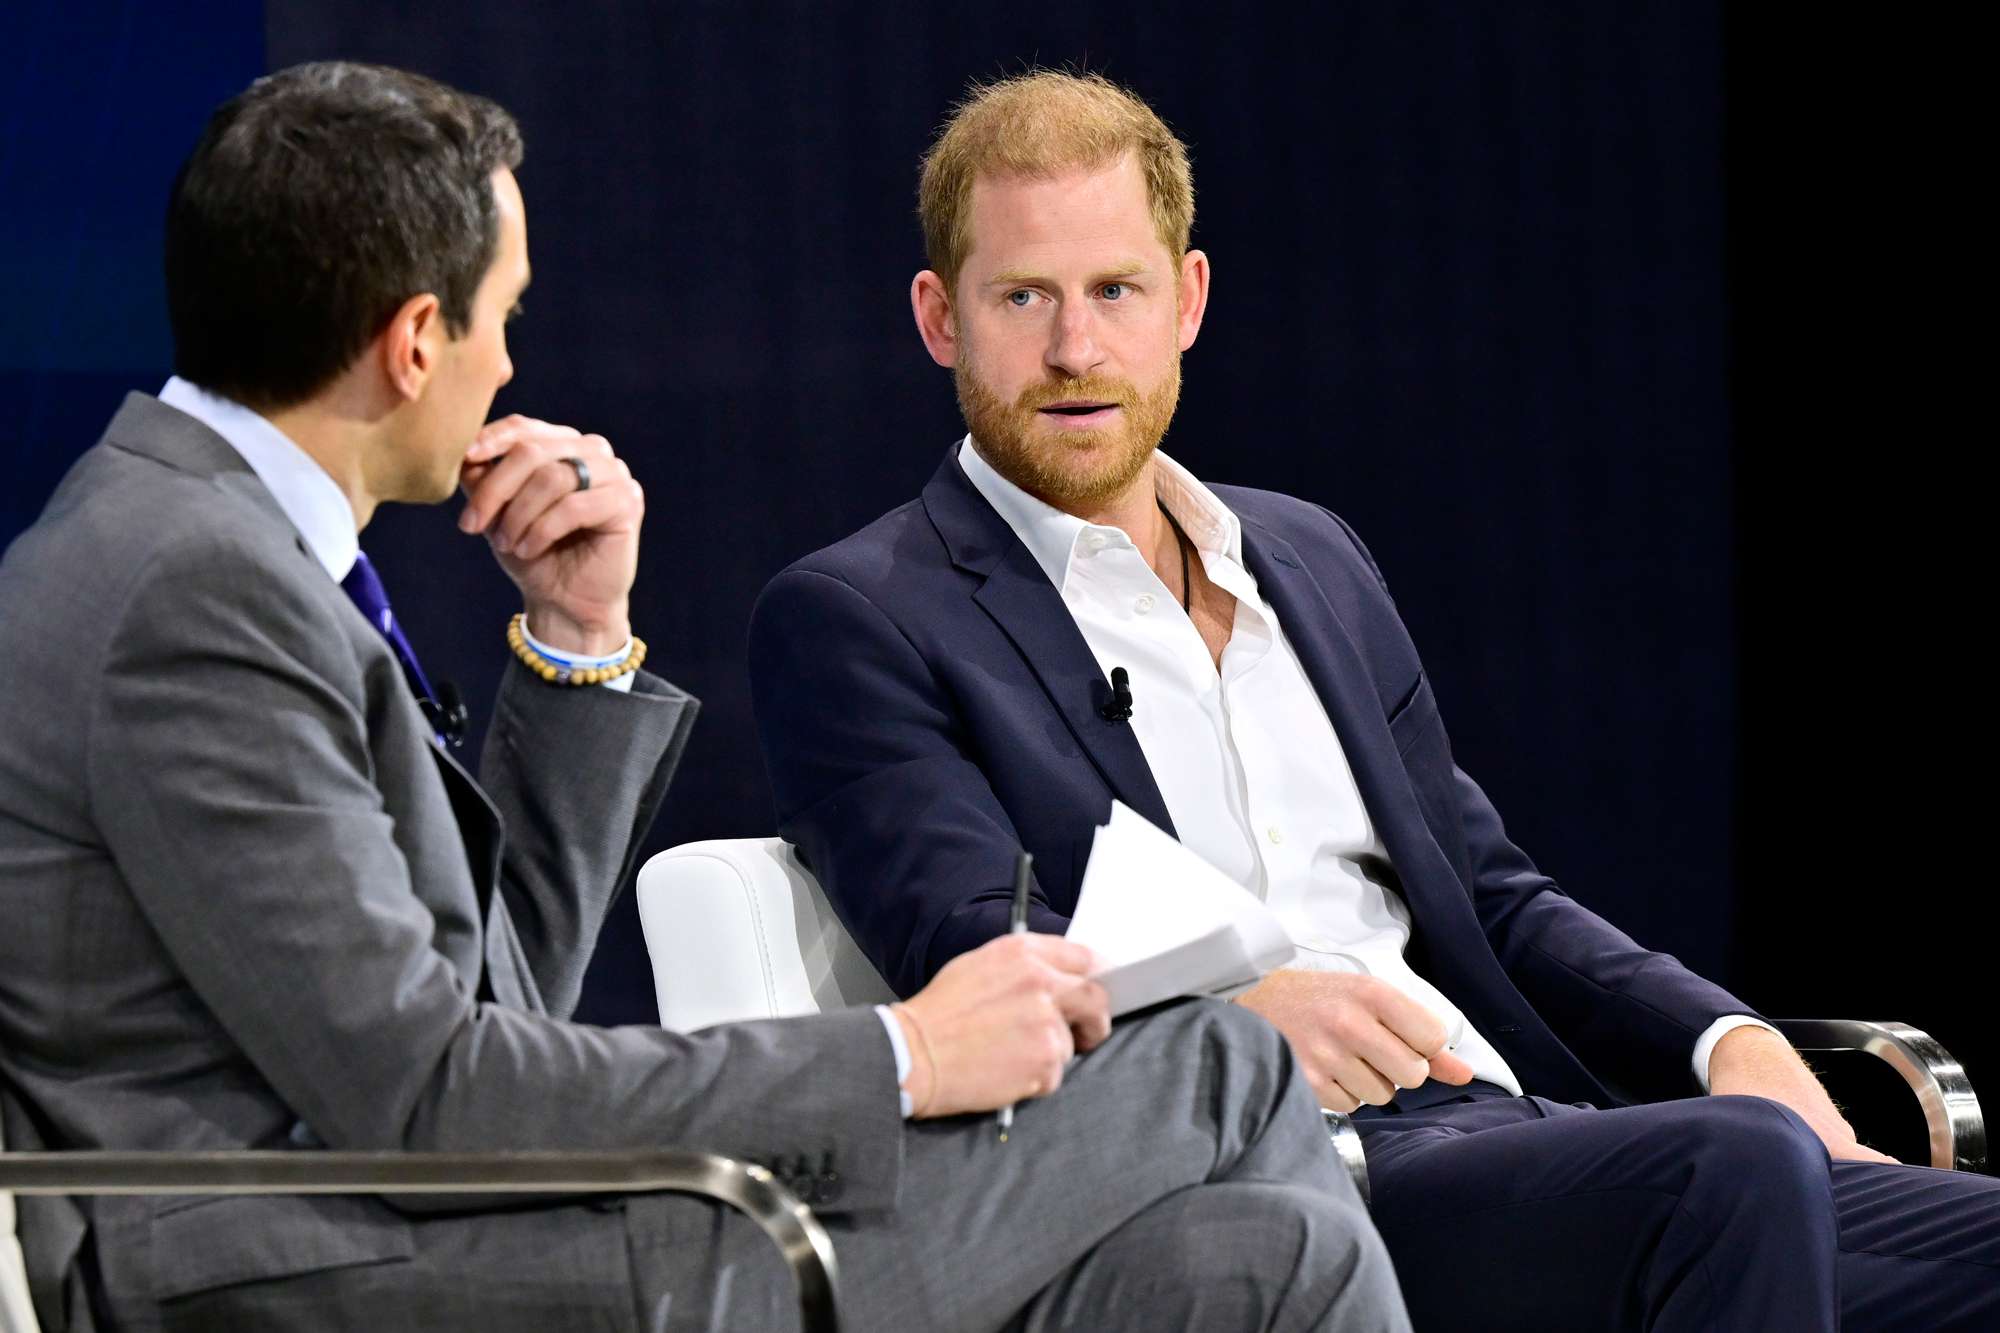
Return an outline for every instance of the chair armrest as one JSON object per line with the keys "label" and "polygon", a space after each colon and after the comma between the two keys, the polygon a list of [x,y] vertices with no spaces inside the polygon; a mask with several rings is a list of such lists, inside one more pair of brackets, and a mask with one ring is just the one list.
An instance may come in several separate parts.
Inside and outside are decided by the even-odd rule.
{"label": "chair armrest", "polygon": [[1852,1020],[1775,1020],[1773,1025],[1799,1050],[1849,1050],[1866,1052],[1890,1064],[1916,1095],[1928,1125],[1932,1167],[1983,1173],[1986,1169],[1986,1139],[1982,1111],[1963,1067],[1943,1046],[1923,1031],[1901,1023]]}
{"label": "chair armrest", "polygon": [[691,1031],[718,1023],[806,1014],[897,999],[841,924],[815,879],[780,838],[706,840],[677,846],[651,857],[637,875],[637,904],[654,975],[662,1025],[675,1031]]}
{"label": "chair armrest", "polygon": [[1360,1134],[1348,1114],[1323,1109],[1322,1114],[1334,1151],[1347,1171],[1366,1207],[1371,1201],[1367,1164]]}
{"label": "chair armrest", "polygon": [[794,899],[783,863],[784,843],[773,838],[706,841],[678,846],[651,857],[637,874],[635,898],[654,976],[662,1026],[685,1033],[720,1023],[789,1016],[816,1011],[810,983],[793,940],[796,930]]}
{"label": "chair armrest", "polygon": [[61,1152],[0,1152],[0,1191],[28,1195],[131,1194],[361,1194],[677,1192],[713,1199],[746,1214],[778,1247],[794,1278],[806,1333],[836,1333],[836,1264],[829,1236],[809,1210],[764,1168],[718,1155],[681,1151],[437,1153],[310,1151],[137,1152],[69,1151]]}

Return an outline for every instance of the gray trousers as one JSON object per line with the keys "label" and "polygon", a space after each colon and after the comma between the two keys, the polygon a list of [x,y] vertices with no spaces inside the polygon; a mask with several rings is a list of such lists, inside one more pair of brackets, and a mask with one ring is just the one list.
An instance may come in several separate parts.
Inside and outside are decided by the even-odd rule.
{"label": "gray trousers", "polygon": [[[902,1330],[1400,1330],[1409,1328],[1386,1251],[1325,1138],[1315,1103],[1276,1032],[1230,1004],[1180,1003],[1119,1026],[1102,1048],[1076,1061],[1056,1095],[1021,1105],[1009,1143],[999,1144],[991,1115],[911,1124],[899,1200],[893,1211],[828,1217],[837,1255],[844,1326],[862,1333]],[[113,1313],[115,1326],[170,1330],[407,1329],[546,1330],[784,1330],[798,1325],[790,1278],[764,1234],[732,1211],[682,1196],[651,1195],[415,1221],[416,1251],[408,1261],[339,1268],[278,1281],[225,1286]]]}

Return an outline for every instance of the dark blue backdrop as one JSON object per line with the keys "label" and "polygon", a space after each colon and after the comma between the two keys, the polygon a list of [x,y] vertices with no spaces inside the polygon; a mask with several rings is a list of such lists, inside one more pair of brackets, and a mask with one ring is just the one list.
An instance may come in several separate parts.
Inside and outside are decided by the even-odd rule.
{"label": "dark blue backdrop", "polygon": [[[1085,62],[1141,89],[1193,147],[1200,204],[1195,238],[1215,261],[1215,297],[1168,446],[1202,476],[1309,495],[1355,522],[1383,565],[1438,684],[1461,760],[1491,791],[1518,839],[1578,898],[1775,1011],[1899,1012],[1955,1033],[1916,975],[1891,994],[1834,958],[1798,956],[1797,915],[1822,905],[1827,877],[1795,873],[1794,773],[1774,764],[1739,802],[1741,681],[1763,679],[1765,754],[1823,734],[1787,712],[1800,650],[1745,657],[1765,621],[1742,571],[1773,517],[1738,503],[1774,497],[1732,442],[1730,290],[1756,292],[1756,225],[1724,189],[1756,151],[1724,110],[1759,37],[1709,4],[1374,7],[1215,24],[1213,6],[614,5],[278,0],[174,14],[137,3],[30,9],[29,82],[6,90],[0,155],[8,312],[0,388],[29,408],[2,426],[11,486],[0,538],[19,528],[125,387],[155,388],[168,367],[155,256],[164,187],[209,106],[264,67],[335,55],[403,64],[498,98],[523,122],[534,285],[513,346],[520,376],[498,405],[603,431],[646,481],[652,507],[635,614],[660,666],[708,704],[655,843],[768,832],[772,816],[748,710],[742,646],[750,601],[771,572],[913,494],[958,428],[947,376],[930,365],[910,327],[903,290],[922,258],[912,211],[914,163],[965,78],[1041,63]],[[365,538],[432,666],[489,699],[511,592],[479,545],[430,512],[386,511]],[[605,933],[585,1010],[602,1021],[652,1018],[650,981],[629,900]]]}
{"label": "dark blue backdrop", "polygon": [[[743,629],[754,592],[777,567],[912,495],[957,429],[948,383],[915,341],[902,292],[922,260],[911,212],[914,161],[965,77],[1040,59],[1086,61],[1145,90],[1193,147],[1200,201],[1196,238],[1216,260],[1215,300],[1170,445],[1202,475],[1304,493],[1349,516],[1375,548],[1428,655],[1466,764],[1492,786],[1519,835],[1572,890],[1702,968],[1726,967],[1734,693],[1727,407],[1724,397],[1719,29],[1709,11],[1620,19],[1584,3],[1501,19],[1355,13],[1313,34],[1247,25],[1195,34],[1207,6],[973,14],[946,21],[933,7],[624,7],[432,6],[417,25],[389,4],[271,5],[269,60],[336,54],[411,64],[499,97],[523,119],[535,280],[504,405],[588,423],[620,442],[654,497],[639,616],[669,668],[709,702],[660,838],[767,831],[771,819],[744,695]],[[477,548],[430,515],[406,515],[369,537],[405,568],[466,570],[422,581],[463,676],[485,677],[508,596]],[[643,1013],[648,991],[635,933],[622,924],[605,940],[598,1012]]]}

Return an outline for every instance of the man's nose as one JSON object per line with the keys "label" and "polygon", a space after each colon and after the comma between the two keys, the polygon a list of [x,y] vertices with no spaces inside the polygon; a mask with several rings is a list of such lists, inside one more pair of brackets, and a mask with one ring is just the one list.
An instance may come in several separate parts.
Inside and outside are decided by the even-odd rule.
{"label": "man's nose", "polygon": [[1080,378],[1102,367],[1104,358],[1098,335],[1096,315],[1087,302],[1064,301],[1055,322],[1045,359],[1049,368],[1069,378]]}

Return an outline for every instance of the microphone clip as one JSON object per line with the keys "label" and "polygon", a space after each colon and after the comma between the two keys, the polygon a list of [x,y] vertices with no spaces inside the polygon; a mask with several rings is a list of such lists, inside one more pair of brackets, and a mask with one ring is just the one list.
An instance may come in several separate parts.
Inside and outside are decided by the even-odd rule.
{"label": "microphone clip", "polygon": [[1133,713],[1133,696],[1129,687],[1129,675],[1125,668],[1115,666],[1110,673],[1111,694],[1109,700],[1099,707],[1099,715],[1108,722],[1128,722]]}
{"label": "microphone clip", "polygon": [[437,698],[419,698],[419,704],[427,722],[444,743],[453,748],[462,747],[469,734],[469,710],[457,686],[451,680],[440,680],[436,687]]}

